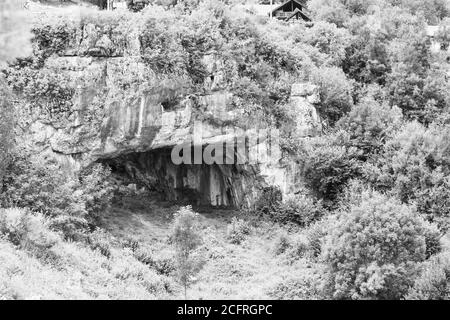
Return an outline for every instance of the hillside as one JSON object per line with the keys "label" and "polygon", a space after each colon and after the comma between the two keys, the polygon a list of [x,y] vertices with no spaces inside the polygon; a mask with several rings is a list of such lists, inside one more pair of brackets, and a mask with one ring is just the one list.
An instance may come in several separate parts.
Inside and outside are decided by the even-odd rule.
{"label": "hillside", "polygon": [[0,2],[1,27],[0,72],[0,299],[322,299],[357,300],[450,299],[450,4],[449,0],[380,1],[309,0],[307,5],[312,21],[279,19],[250,10],[239,1],[149,0],[118,10],[100,10],[92,6],[30,2],[26,10],[11,11]]}
{"label": "hillside", "polygon": [[[31,237],[34,245],[38,242],[39,247],[28,246],[23,250],[19,250],[6,241],[1,240],[2,252],[0,264],[3,273],[0,294],[5,299],[183,299],[182,287],[172,280],[175,270],[174,251],[169,239],[173,214],[179,208],[164,202],[129,199],[127,203],[112,208],[101,219],[99,227],[105,230],[91,235],[90,246],[62,241],[44,227],[34,223]],[[251,220],[247,222],[249,230],[237,244],[229,237],[232,218],[240,213],[227,210],[210,210],[201,214],[200,223],[205,242],[200,250],[205,260],[203,267],[188,292],[188,299],[236,299],[309,298],[307,288],[298,287],[294,293],[287,291],[300,280],[292,278],[292,274],[301,273],[307,282],[315,263],[306,259],[307,253],[302,241],[291,229],[290,234],[277,224]],[[20,213],[13,211],[1,212],[10,219]],[[51,237],[53,243],[42,247],[42,239]],[[286,239],[286,244],[280,244],[281,239]],[[35,232],[40,232],[37,240]]]}

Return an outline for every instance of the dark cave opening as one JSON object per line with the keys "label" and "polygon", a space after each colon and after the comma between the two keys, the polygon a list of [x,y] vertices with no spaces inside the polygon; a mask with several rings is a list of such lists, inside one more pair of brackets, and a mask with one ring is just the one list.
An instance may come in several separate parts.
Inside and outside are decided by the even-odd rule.
{"label": "dark cave opening", "polygon": [[225,208],[235,208],[239,206],[244,194],[241,189],[242,170],[235,165],[201,164],[174,164],[171,159],[171,148],[162,148],[150,151],[129,153],[115,158],[98,160],[100,162],[110,167],[114,178],[120,180],[124,185],[133,184],[139,189],[144,188],[148,191],[155,192],[160,195],[161,200],[197,206],[207,206]]}

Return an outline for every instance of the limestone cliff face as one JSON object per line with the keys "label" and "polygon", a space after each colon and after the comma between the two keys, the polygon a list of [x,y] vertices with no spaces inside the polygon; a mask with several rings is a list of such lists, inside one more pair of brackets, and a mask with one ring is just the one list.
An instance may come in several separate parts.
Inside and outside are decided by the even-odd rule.
{"label": "limestone cliff face", "polygon": [[[164,79],[155,74],[136,56],[123,56],[112,54],[116,52],[110,40],[99,34],[94,44],[86,45],[87,40],[80,39],[79,47],[68,50],[62,55],[48,58],[45,65],[46,71],[66,75],[70,80],[70,86],[75,88],[70,108],[56,113],[43,109],[37,112],[27,110],[27,122],[23,124],[23,143],[27,143],[34,149],[58,158],[70,168],[86,166],[94,162],[121,159],[131,175],[140,174],[154,180],[170,199],[178,200],[188,197],[199,203],[217,206],[238,206],[252,203],[262,186],[278,185],[284,193],[294,192],[297,166],[284,158],[281,152],[268,149],[268,141],[277,144],[268,137],[267,132],[245,131],[236,124],[241,118],[240,112],[229,107],[232,95],[227,89],[225,76],[227,67],[212,53],[203,58],[208,74],[203,85],[203,93],[194,97],[183,91],[182,79],[178,82],[172,80],[171,86],[161,83]],[[195,127],[201,123],[200,143],[203,149],[210,145],[225,142],[245,141],[244,153],[248,156],[259,154],[259,158],[251,163],[207,164],[174,164],[171,158],[171,149],[193,139]],[[313,104],[317,102],[317,89],[309,84],[293,84],[291,100],[289,106],[295,115],[297,135],[307,137],[316,134],[320,128],[320,122]],[[78,56],[80,51],[87,52],[96,48],[102,53],[107,48],[110,57]],[[131,44],[129,50],[135,50]]]}

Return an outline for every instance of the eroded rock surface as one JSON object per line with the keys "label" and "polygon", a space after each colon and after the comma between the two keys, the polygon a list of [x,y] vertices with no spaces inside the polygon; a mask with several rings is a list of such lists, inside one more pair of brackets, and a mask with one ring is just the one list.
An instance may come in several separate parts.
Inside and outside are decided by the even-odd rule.
{"label": "eroded rock surface", "polygon": [[[204,62],[210,75],[204,82],[204,94],[193,97],[183,91],[182,81],[159,85],[166,80],[155,74],[136,56],[101,58],[97,57],[61,56],[48,59],[45,66],[47,71],[66,75],[71,81],[70,85],[76,89],[71,102],[72,108],[56,112],[45,110],[28,114],[28,121],[24,126],[24,142],[39,152],[55,156],[68,167],[77,168],[98,161],[121,159],[136,170],[142,174],[153,178],[170,199],[178,200],[187,196],[199,203],[217,206],[238,206],[252,203],[263,186],[276,185],[286,194],[295,191],[298,167],[294,163],[284,158],[281,152],[271,147],[277,143],[266,137],[268,132],[247,131],[235,124],[241,116],[238,110],[229,107],[232,95],[226,88],[223,63],[212,55],[205,57]],[[225,142],[236,144],[244,138],[245,144],[244,154],[249,157],[259,155],[252,163],[206,164],[188,164],[174,165],[170,152],[175,146],[194,140],[195,126],[201,124],[201,132],[196,141],[204,147]],[[295,115],[297,135],[306,137],[314,135],[320,130],[320,120],[313,104],[318,103],[317,88],[309,83],[299,83],[292,86],[292,96],[289,105]],[[95,45],[102,41],[105,48],[111,45],[110,41],[100,35]],[[234,154],[238,148],[233,147]]]}

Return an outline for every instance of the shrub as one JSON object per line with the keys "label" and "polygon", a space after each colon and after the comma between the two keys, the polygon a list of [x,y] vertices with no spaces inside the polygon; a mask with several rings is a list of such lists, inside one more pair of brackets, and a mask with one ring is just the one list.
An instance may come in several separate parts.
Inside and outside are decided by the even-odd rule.
{"label": "shrub", "polygon": [[71,216],[86,217],[90,214],[92,219],[96,213],[105,209],[112,197],[112,188],[107,181],[110,171],[98,165],[88,169],[84,170],[79,173],[71,174],[64,171],[56,161],[39,157],[33,158],[25,153],[18,153],[8,168],[8,174],[4,176],[2,189],[0,195],[0,203],[5,207],[15,206],[26,207],[53,217],[67,215]]}
{"label": "shrub", "polygon": [[90,233],[87,238],[87,242],[92,250],[98,250],[101,254],[107,258],[111,258],[111,245],[113,241],[112,237],[106,232],[104,230],[97,228],[94,232]]}
{"label": "shrub", "polygon": [[337,121],[344,115],[350,111],[353,105],[353,100],[352,96],[353,88],[353,82],[349,80],[341,69],[336,67],[321,67],[312,73],[312,82],[318,85],[320,98],[321,102],[318,109],[323,118],[328,120],[330,124],[334,124]]}
{"label": "shrub", "polygon": [[291,246],[292,245],[288,234],[286,232],[282,232],[284,233],[279,234],[275,240],[273,251],[274,251],[275,255],[279,255],[285,253]]}
{"label": "shrub", "polygon": [[346,54],[346,48],[350,45],[351,37],[347,29],[335,27],[336,25],[322,21],[318,21],[310,28],[303,28],[299,34],[297,41],[301,43],[306,43],[314,47],[319,49],[320,52],[326,54],[326,64],[336,66],[340,66]]}
{"label": "shrub", "polygon": [[303,273],[288,275],[285,279],[281,280],[268,290],[268,295],[274,299],[285,300],[316,300],[322,298],[319,287],[320,281],[320,275],[318,272],[311,271]]}
{"label": "shrub", "polygon": [[113,188],[108,179],[111,173],[110,169],[99,164],[96,164],[83,170],[78,174],[79,184],[79,188],[83,193],[83,200],[85,204],[86,210],[91,218],[95,218],[97,214],[104,211],[108,208],[113,197]]}
{"label": "shrub", "polygon": [[127,3],[127,7],[130,11],[137,12],[141,11],[143,9],[152,2],[149,0],[137,0],[139,1],[133,0],[128,0]]}
{"label": "shrub", "polygon": [[425,235],[426,249],[426,257],[427,259],[441,252],[442,250],[442,243],[441,245],[442,234],[436,224],[428,223],[426,224],[428,226],[426,227],[424,237]]}
{"label": "shrub", "polygon": [[4,236],[7,240],[23,249],[35,254],[40,257],[45,257],[47,254],[47,250],[54,246],[60,240],[58,236],[49,230],[48,225],[48,220],[45,220],[43,216],[39,214],[31,214],[28,210],[14,208],[12,209],[0,209],[0,234]]}
{"label": "shrub", "polygon": [[303,235],[297,235],[293,237],[291,247],[287,250],[286,254],[288,259],[288,263],[290,263],[290,264],[303,258],[308,258],[312,256],[313,254],[308,238]]}
{"label": "shrub", "polygon": [[0,180],[2,179],[5,169],[10,159],[10,150],[12,146],[13,142],[14,122],[14,109],[11,98],[12,98],[11,94],[4,81],[2,75],[0,75],[0,139]]}
{"label": "shrub", "polygon": [[326,218],[325,220],[316,222],[307,229],[306,234],[307,242],[308,240],[309,249],[313,257],[319,257],[322,251],[322,247],[325,240],[326,234],[327,236],[326,223]]}
{"label": "shrub", "polygon": [[409,123],[390,140],[386,143],[382,155],[372,164],[365,164],[364,175],[377,189],[391,192],[404,203],[415,204],[419,212],[431,222],[437,223],[441,230],[445,232],[449,226],[450,200],[449,196],[450,180],[450,158],[448,154],[448,126],[432,126],[428,129],[417,123]]}
{"label": "shrub", "polygon": [[325,21],[329,23],[333,23],[339,27],[343,27],[350,17],[350,13],[346,7],[341,1],[335,0],[311,0],[308,6],[312,11],[313,17],[317,20]]}
{"label": "shrub", "polygon": [[61,234],[65,240],[76,241],[85,241],[88,239],[89,225],[88,221],[83,217],[67,215],[58,215],[60,216],[53,217],[50,222],[49,227],[53,230]]}
{"label": "shrub", "polygon": [[362,152],[361,159],[365,160],[371,155],[379,153],[382,149],[384,143],[392,137],[400,128],[402,124],[402,114],[400,109],[396,107],[390,107],[385,104],[381,104],[370,98],[365,98],[357,105],[352,108],[349,114],[340,119],[336,126],[342,130],[345,130],[349,137],[348,143]]}
{"label": "shrub", "polygon": [[398,63],[394,69],[388,80],[390,99],[391,104],[396,105],[401,108],[408,119],[417,120],[422,123],[428,124],[434,121],[438,116],[446,111],[449,103],[449,85],[446,79],[446,74],[445,70],[433,69],[424,71],[424,74],[419,74],[409,70],[405,64]]}
{"label": "shrub", "polygon": [[16,206],[21,207],[26,207],[38,212],[51,216],[56,216],[65,214],[82,216],[87,213],[82,200],[82,194],[79,192],[75,192],[76,181],[72,176],[66,177],[61,172],[57,163],[53,161],[47,162],[42,159],[33,160],[26,155],[18,154],[8,168],[8,173],[4,178],[2,192],[0,195],[1,202],[4,207]]}
{"label": "shrub", "polygon": [[170,256],[166,256],[159,250],[157,257],[150,248],[140,247],[133,252],[134,257],[139,261],[145,264],[156,271],[157,273],[162,275],[169,276],[173,274],[176,270],[175,260]]}
{"label": "shrub", "polygon": [[282,200],[282,195],[281,190],[277,187],[273,186],[269,186],[262,189],[262,191],[260,195],[255,203],[255,210],[257,214],[264,215],[269,215],[276,211],[280,205]]}
{"label": "shrub", "polygon": [[290,196],[282,202],[276,212],[272,213],[272,216],[275,221],[284,222],[282,223],[291,222],[303,227],[308,226],[312,223],[320,219],[327,214],[327,210],[324,208],[321,200],[317,200],[313,198],[306,195],[297,195],[293,196]]}
{"label": "shrub", "polygon": [[354,147],[348,147],[348,135],[342,131],[337,133],[333,133],[317,138],[310,140],[305,146],[305,153],[303,159],[299,159],[303,162],[303,172],[306,184],[316,196],[327,202],[323,204],[327,205],[335,201],[346,185],[348,181],[361,175],[361,164],[359,160],[361,153]]}
{"label": "shrub", "polygon": [[112,197],[112,187],[108,181],[110,171],[99,165],[73,173],[65,172],[56,161],[28,155],[24,153],[17,153],[9,165],[7,173],[4,177],[0,191],[0,205],[4,207],[14,207],[27,208],[35,212],[39,212],[51,218],[50,226],[53,230],[61,232],[65,239],[78,240],[86,240],[86,234],[89,230],[89,224],[95,223],[99,213],[107,209]]}
{"label": "shrub", "polygon": [[250,230],[250,225],[245,221],[244,220],[233,217],[231,222],[227,227],[227,238],[231,243],[236,244],[241,244],[246,238],[250,233],[251,229]]}
{"label": "shrub", "polygon": [[425,235],[429,226],[412,208],[377,193],[366,192],[363,196],[361,203],[351,207],[349,212],[343,212],[337,215],[335,219],[331,220],[322,253],[323,259],[327,266],[327,282],[325,287],[333,298],[344,299],[399,299],[405,296],[417,273],[419,263],[426,259],[426,242]]}
{"label": "shrub", "polygon": [[447,253],[443,254],[437,255],[422,264],[420,276],[416,279],[413,286],[408,293],[405,299],[418,300],[450,300],[450,255]]}

